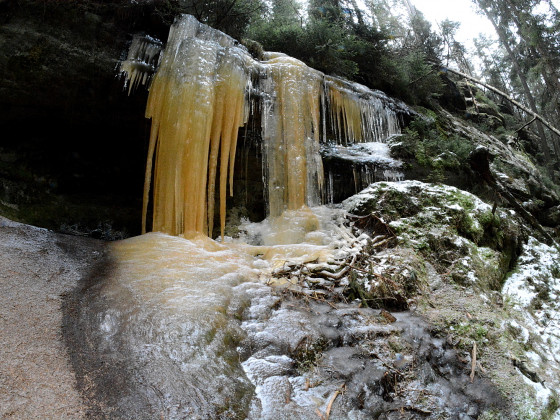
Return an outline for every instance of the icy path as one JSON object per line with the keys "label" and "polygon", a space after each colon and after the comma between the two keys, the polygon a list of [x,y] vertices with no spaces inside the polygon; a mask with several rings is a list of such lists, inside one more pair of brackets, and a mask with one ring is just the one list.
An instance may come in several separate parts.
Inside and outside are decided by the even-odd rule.
{"label": "icy path", "polygon": [[63,320],[61,308],[63,294],[73,289],[87,269],[101,254],[102,243],[94,240],[61,235],[42,229],[16,223],[0,217],[0,418],[30,419],[34,418],[75,419],[84,417],[85,410],[76,387],[75,376],[71,369],[65,346],[62,340],[61,328]]}

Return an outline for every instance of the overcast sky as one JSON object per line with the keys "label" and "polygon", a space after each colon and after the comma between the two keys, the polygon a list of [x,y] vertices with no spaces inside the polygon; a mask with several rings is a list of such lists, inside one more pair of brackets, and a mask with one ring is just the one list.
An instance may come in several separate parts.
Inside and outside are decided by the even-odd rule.
{"label": "overcast sky", "polygon": [[460,22],[461,26],[456,35],[457,40],[465,44],[469,48],[473,47],[472,40],[481,33],[494,38],[496,37],[495,32],[490,22],[484,17],[475,12],[475,7],[471,0],[410,0],[423,14],[425,18],[431,22],[433,30],[438,30],[437,23],[447,19],[454,21]]}
{"label": "overcast sky", "polygon": [[[494,30],[487,18],[476,13],[476,8],[471,0],[411,0],[412,3],[424,14],[425,18],[431,22],[433,26],[432,30],[437,30],[437,23],[447,19],[454,21],[460,22],[461,26],[456,36],[459,41],[463,43],[469,48],[473,47],[472,40],[481,33],[493,38],[498,38]],[[541,4],[537,11],[542,12],[546,12],[548,8],[545,1],[541,1]],[[560,9],[560,0],[550,0],[555,7]]]}

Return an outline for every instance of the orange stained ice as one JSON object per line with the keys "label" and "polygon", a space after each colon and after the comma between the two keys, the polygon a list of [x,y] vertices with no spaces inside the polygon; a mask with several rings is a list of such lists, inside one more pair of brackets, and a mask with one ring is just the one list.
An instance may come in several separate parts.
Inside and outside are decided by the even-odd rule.
{"label": "orange stained ice", "polygon": [[[382,106],[370,100],[364,86],[353,90],[352,83],[329,76],[310,68],[300,61],[279,53],[267,53],[267,61],[257,62],[231,38],[200,23],[191,16],[183,15],[172,27],[159,67],[150,87],[146,115],[152,122],[145,177],[142,229],[145,234],[150,207],[152,230],[175,235],[201,233],[212,237],[216,202],[219,206],[219,225],[223,238],[226,218],[226,194],[233,195],[233,179],[238,132],[248,121],[253,80],[258,80],[261,108],[264,185],[269,215],[274,218],[303,208],[320,204],[324,181],[322,161],[319,151],[320,139],[326,140],[328,120],[336,144],[375,141],[379,134],[389,134],[399,129],[393,114],[378,119]],[[145,77],[130,67],[128,74],[130,86],[143,82]]]}
{"label": "orange stained ice", "polygon": [[146,170],[143,215],[143,225],[145,233],[148,205],[151,187],[153,200],[152,230],[176,235],[191,232],[212,234],[216,177],[219,169],[218,178],[222,235],[225,224],[226,197],[228,178],[231,188],[238,129],[246,123],[248,115],[245,99],[245,92],[249,77],[247,67],[243,62],[247,57],[239,56],[239,49],[232,46],[233,40],[224,36],[218,39],[210,40],[188,37],[201,24],[189,18],[183,26],[174,27],[159,70],[152,83],[145,116],[152,119],[152,126]]}
{"label": "orange stained ice", "polygon": [[[280,216],[285,210],[297,210],[308,203],[308,190],[314,182],[321,182],[322,168],[315,167],[317,160],[313,154],[318,149],[320,130],[320,101],[322,90],[322,74],[306,66],[303,62],[284,55],[277,55],[263,63],[268,75],[273,82],[273,93],[276,98],[272,114],[266,117],[274,119],[274,123],[263,130],[263,141],[267,142],[266,149],[268,153],[267,159],[269,212],[272,217]],[[309,173],[313,179],[308,179]]]}

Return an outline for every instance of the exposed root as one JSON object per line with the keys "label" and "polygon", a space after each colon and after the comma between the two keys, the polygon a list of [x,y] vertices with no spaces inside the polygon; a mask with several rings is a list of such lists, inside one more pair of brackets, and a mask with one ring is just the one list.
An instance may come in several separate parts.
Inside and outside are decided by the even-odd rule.
{"label": "exposed root", "polygon": [[356,261],[356,255],[353,255],[350,263],[346,263],[342,264],[347,266],[343,268],[343,269],[336,273],[331,273],[327,271],[321,271],[314,274],[321,276],[335,280],[339,280],[343,278],[349,271],[352,266]]}
{"label": "exposed root", "polygon": [[[376,273],[373,268],[372,255],[385,248],[396,245],[396,236],[389,226],[379,217],[375,215],[361,216],[350,216],[354,230],[340,229],[340,238],[345,244],[340,253],[344,257],[339,260],[319,263],[317,260],[303,263],[286,262],[283,267],[274,271],[273,278],[281,279],[286,292],[291,293],[305,299],[311,299],[316,301],[327,302],[334,308],[332,302],[359,299],[365,307],[387,307],[393,309],[404,309],[408,308],[405,290],[400,284],[388,277],[393,275],[393,272]],[[364,230],[374,233],[373,240]]]}

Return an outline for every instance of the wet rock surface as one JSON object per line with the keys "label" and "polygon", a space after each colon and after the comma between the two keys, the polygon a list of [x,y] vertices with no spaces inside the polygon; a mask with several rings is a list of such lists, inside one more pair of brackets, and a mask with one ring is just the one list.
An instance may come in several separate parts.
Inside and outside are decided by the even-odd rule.
{"label": "wet rock surface", "polygon": [[[186,290],[179,278],[169,283],[166,278],[173,265],[155,273],[156,283],[151,283],[144,271],[138,280],[129,281],[128,263],[115,261],[103,265],[111,268],[85,281],[66,301],[65,333],[81,390],[86,397],[90,416],[150,418],[227,418],[308,419],[318,415],[335,418],[474,418],[493,411],[508,415],[511,404],[481,371],[472,376],[472,361],[459,344],[425,321],[418,310],[418,292],[424,293],[424,286],[405,289],[402,281],[412,281],[404,266],[414,267],[410,253],[396,250],[394,259],[387,261],[387,250],[377,250],[359,245],[366,237],[360,234],[346,253],[350,255],[352,271],[343,269],[337,274],[315,270],[318,264],[286,264],[268,280],[270,285],[228,275],[215,281],[202,275]],[[412,311],[397,312],[366,307],[392,303],[396,295],[403,308],[413,307]],[[160,248],[166,249],[168,241],[189,243],[159,235]],[[373,270],[369,277],[355,274],[367,266],[368,260]],[[362,291],[357,300],[350,299],[352,287]],[[168,305],[167,296],[182,305]],[[150,236],[133,240],[137,242],[151,241]],[[310,281],[320,275],[326,276],[320,281]],[[434,283],[439,274],[433,272]]]}
{"label": "wet rock surface", "polygon": [[128,98],[114,72],[135,31],[148,31],[154,36],[167,36],[165,17],[154,11],[154,2],[59,2],[35,0],[0,2],[0,129],[4,134],[0,143],[0,213],[14,219],[55,230],[113,239],[139,233],[142,183],[145,160],[145,145],[150,123],[143,117],[147,93],[140,90]]}
{"label": "wet rock surface", "polygon": [[[479,378],[472,384],[468,376],[469,368],[443,340],[433,337],[428,326],[422,318],[410,312],[393,313],[394,322],[388,322],[379,310],[361,308],[356,304],[336,304],[284,297],[280,306],[270,312],[268,321],[261,318],[245,320],[242,325],[249,337],[241,343],[242,354],[250,349],[251,356],[242,363],[248,376],[256,386],[256,394],[259,399],[252,407],[250,418],[309,418],[318,413],[336,418],[416,418],[420,415],[429,418],[475,418],[490,407],[502,411],[506,403],[488,380]],[[286,384],[283,395],[277,396],[280,391],[275,385],[282,382]],[[293,320],[286,325],[281,320]]]}
{"label": "wet rock surface", "polygon": [[[469,377],[470,365],[460,358],[444,339],[434,337],[428,324],[419,316],[411,312],[391,313],[389,318],[379,310],[360,307],[358,303],[335,303],[297,296],[291,292],[256,283],[243,283],[234,287],[228,310],[229,315],[238,314],[241,337],[234,347],[237,354],[234,358],[249,380],[250,387],[237,387],[238,404],[235,415],[241,418],[306,419],[319,415],[329,415],[333,418],[459,418],[475,418],[486,410],[494,409],[504,413],[507,403],[487,379],[478,376],[472,383]],[[215,389],[211,382],[198,391],[201,406],[197,406],[185,395],[196,391],[188,388],[164,388],[166,381],[156,381],[150,374],[151,369],[133,358],[133,354],[123,352],[122,343],[99,341],[97,332],[99,308],[96,303],[76,308],[79,315],[67,317],[69,344],[88,343],[73,352],[74,364],[77,368],[80,387],[90,398],[89,415],[117,418],[151,418],[158,414],[167,418],[204,417],[205,413],[217,418],[226,418],[234,413],[226,410],[222,415],[218,406],[203,408],[211,401],[204,388]],[[221,392],[233,391],[225,383]],[[82,296],[95,297],[87,292]]]}

